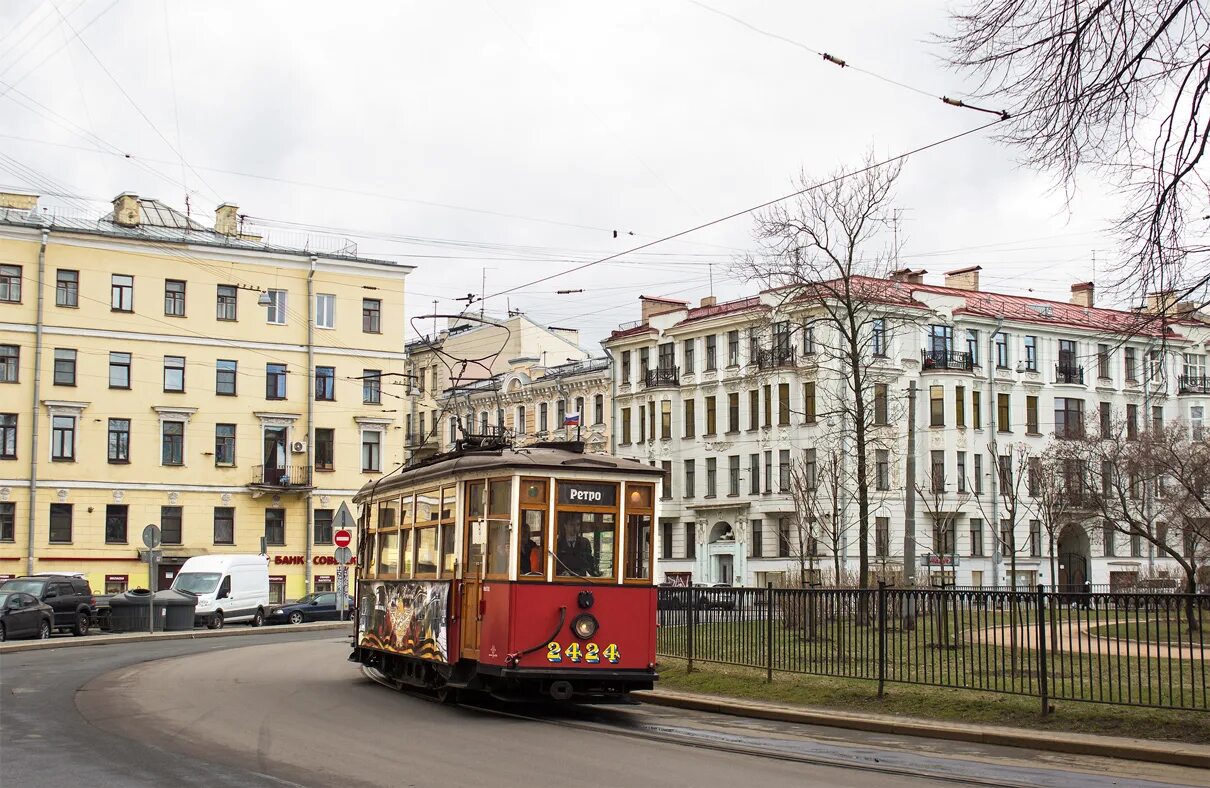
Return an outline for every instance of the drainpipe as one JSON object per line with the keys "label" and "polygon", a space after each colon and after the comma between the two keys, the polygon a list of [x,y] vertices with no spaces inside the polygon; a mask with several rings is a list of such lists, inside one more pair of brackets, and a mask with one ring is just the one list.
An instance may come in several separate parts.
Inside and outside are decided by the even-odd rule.
{"label": "drainpipe", "polygon": [[[989,464],[992,498],[992,512],[993,522],[989,524],[991,532],[992,554],[992,587],[998,587],[1000,583],[1000,572],[1002,561],[999,533],[999,500],[998,479],[999,475],[998,464],[998,453],[994,450],[996,445],[996,409],[994,383],[995,369],[995,337],[1003,329],[1004,319],[1000,318],[989,338],[989,349],[987,359],[988,378],[987,383],[987,393],[989,441],[989,447],[993,449]],[[1015,530],[1015,521],[1011,526]]]}
{"label": "drainpipe", "polygon": [[31,407],[32,439],[30,458],[28,511],[27,516],[27,574],[34,574],[34,547],[35,541],[40,423],[39,403],[40,399],[40,379],[43,339],[45,260],[49,234],[49,228],[43,228],[38,256],[37,298],[35,333],[33,391]]}
{"label": "drainpipe", "polygon": [[315,389],[314,342],[315,311],[314,277],[318,256],[312,255],[310,259],[310,268],[307,281],[308,294],[307,299],[307,372],[308,389],[307,400],[307,426],[306,457],[309,479],[308,488],[305,497],[305,593],[312,593],[313,517],[313,492],[315,481],[314,466],[313,462]]}

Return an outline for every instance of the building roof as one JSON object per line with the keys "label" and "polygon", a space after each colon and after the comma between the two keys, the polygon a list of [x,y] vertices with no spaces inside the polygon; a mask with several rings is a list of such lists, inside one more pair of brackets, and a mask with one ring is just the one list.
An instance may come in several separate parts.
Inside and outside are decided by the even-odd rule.
{"label": "building roof", "polygon": [[7,226],[75,233],[157,244],[204,246],[290,256],[311,255],[326,259],[373,264],[408,272],[415,268],[395,261],[358,256],[355,243],[347,239],[308,237],[304,246],[288,246],[269,243],[251,235],[231,236],[217,232],[156,199],[139,198],[141,216],[139,225],[129,227],[115,223],[113,211],[97,218],[74,215],[69,211],[55,209],[25,210],[0,207],[0,226]]}

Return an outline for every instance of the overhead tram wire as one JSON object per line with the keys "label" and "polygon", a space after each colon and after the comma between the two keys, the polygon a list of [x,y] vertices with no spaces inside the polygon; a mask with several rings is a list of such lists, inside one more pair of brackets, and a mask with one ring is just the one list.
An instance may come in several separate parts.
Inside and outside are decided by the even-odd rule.
{"label": "overhead tram wire", "polygon": [[820,182],[799,190],[691,227],[601,258],[494,293],[482,296],[479,300],[494,298],[583,270],[681,237],[753,212],[866,172],[982,131],[1003,122],[1002,117],[987,123],[918,147],[906,152]]}
{"label": "overhead tram wire", "polygon": [[[2,83],[7,86],[0,90],[0,96],[4,96],[26,78],[37,71],[40,67],[44,63],[64,48],[106,14],[118,4],[118,0],[114,0],[74,33],[74,37],[69,38],[48,53],[31,68],[21,75],[17,77],[10,83]],[[28,50],[2,70],[0,70],[0,75],[4,74],[28,55]],[[74,13],[81,7],[79,6],[70,13]],[[37,40],[40,42],[45,34]]]}

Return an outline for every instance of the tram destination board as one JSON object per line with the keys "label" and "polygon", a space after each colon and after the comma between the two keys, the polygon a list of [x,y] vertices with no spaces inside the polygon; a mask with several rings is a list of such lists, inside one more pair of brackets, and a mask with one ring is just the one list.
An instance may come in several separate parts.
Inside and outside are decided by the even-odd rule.
{"label": "tram destination board", "polygon": [[617,498],[617,485],[585,482],[558,482],[558,501],[560,505],[601,506],[616,506]]}

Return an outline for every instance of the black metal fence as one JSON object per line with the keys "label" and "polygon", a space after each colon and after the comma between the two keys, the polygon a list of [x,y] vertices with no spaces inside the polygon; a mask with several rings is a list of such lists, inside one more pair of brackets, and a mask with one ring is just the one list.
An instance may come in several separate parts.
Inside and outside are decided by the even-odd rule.
{"label": "black metal fence", "polygon": [[689,670],[696,663],[716,663],[762,669],[770,681],[775,671],[877,681],[880,696],[887,681],[1035,696],[1046,713],[1054,699],[1210,711],[1210,595],[1169,593],[1100,593],[999,590],[899,589],[886,586],[870,589],[789,589],[772,588],[660,587],[658,654],[687,660]]}

